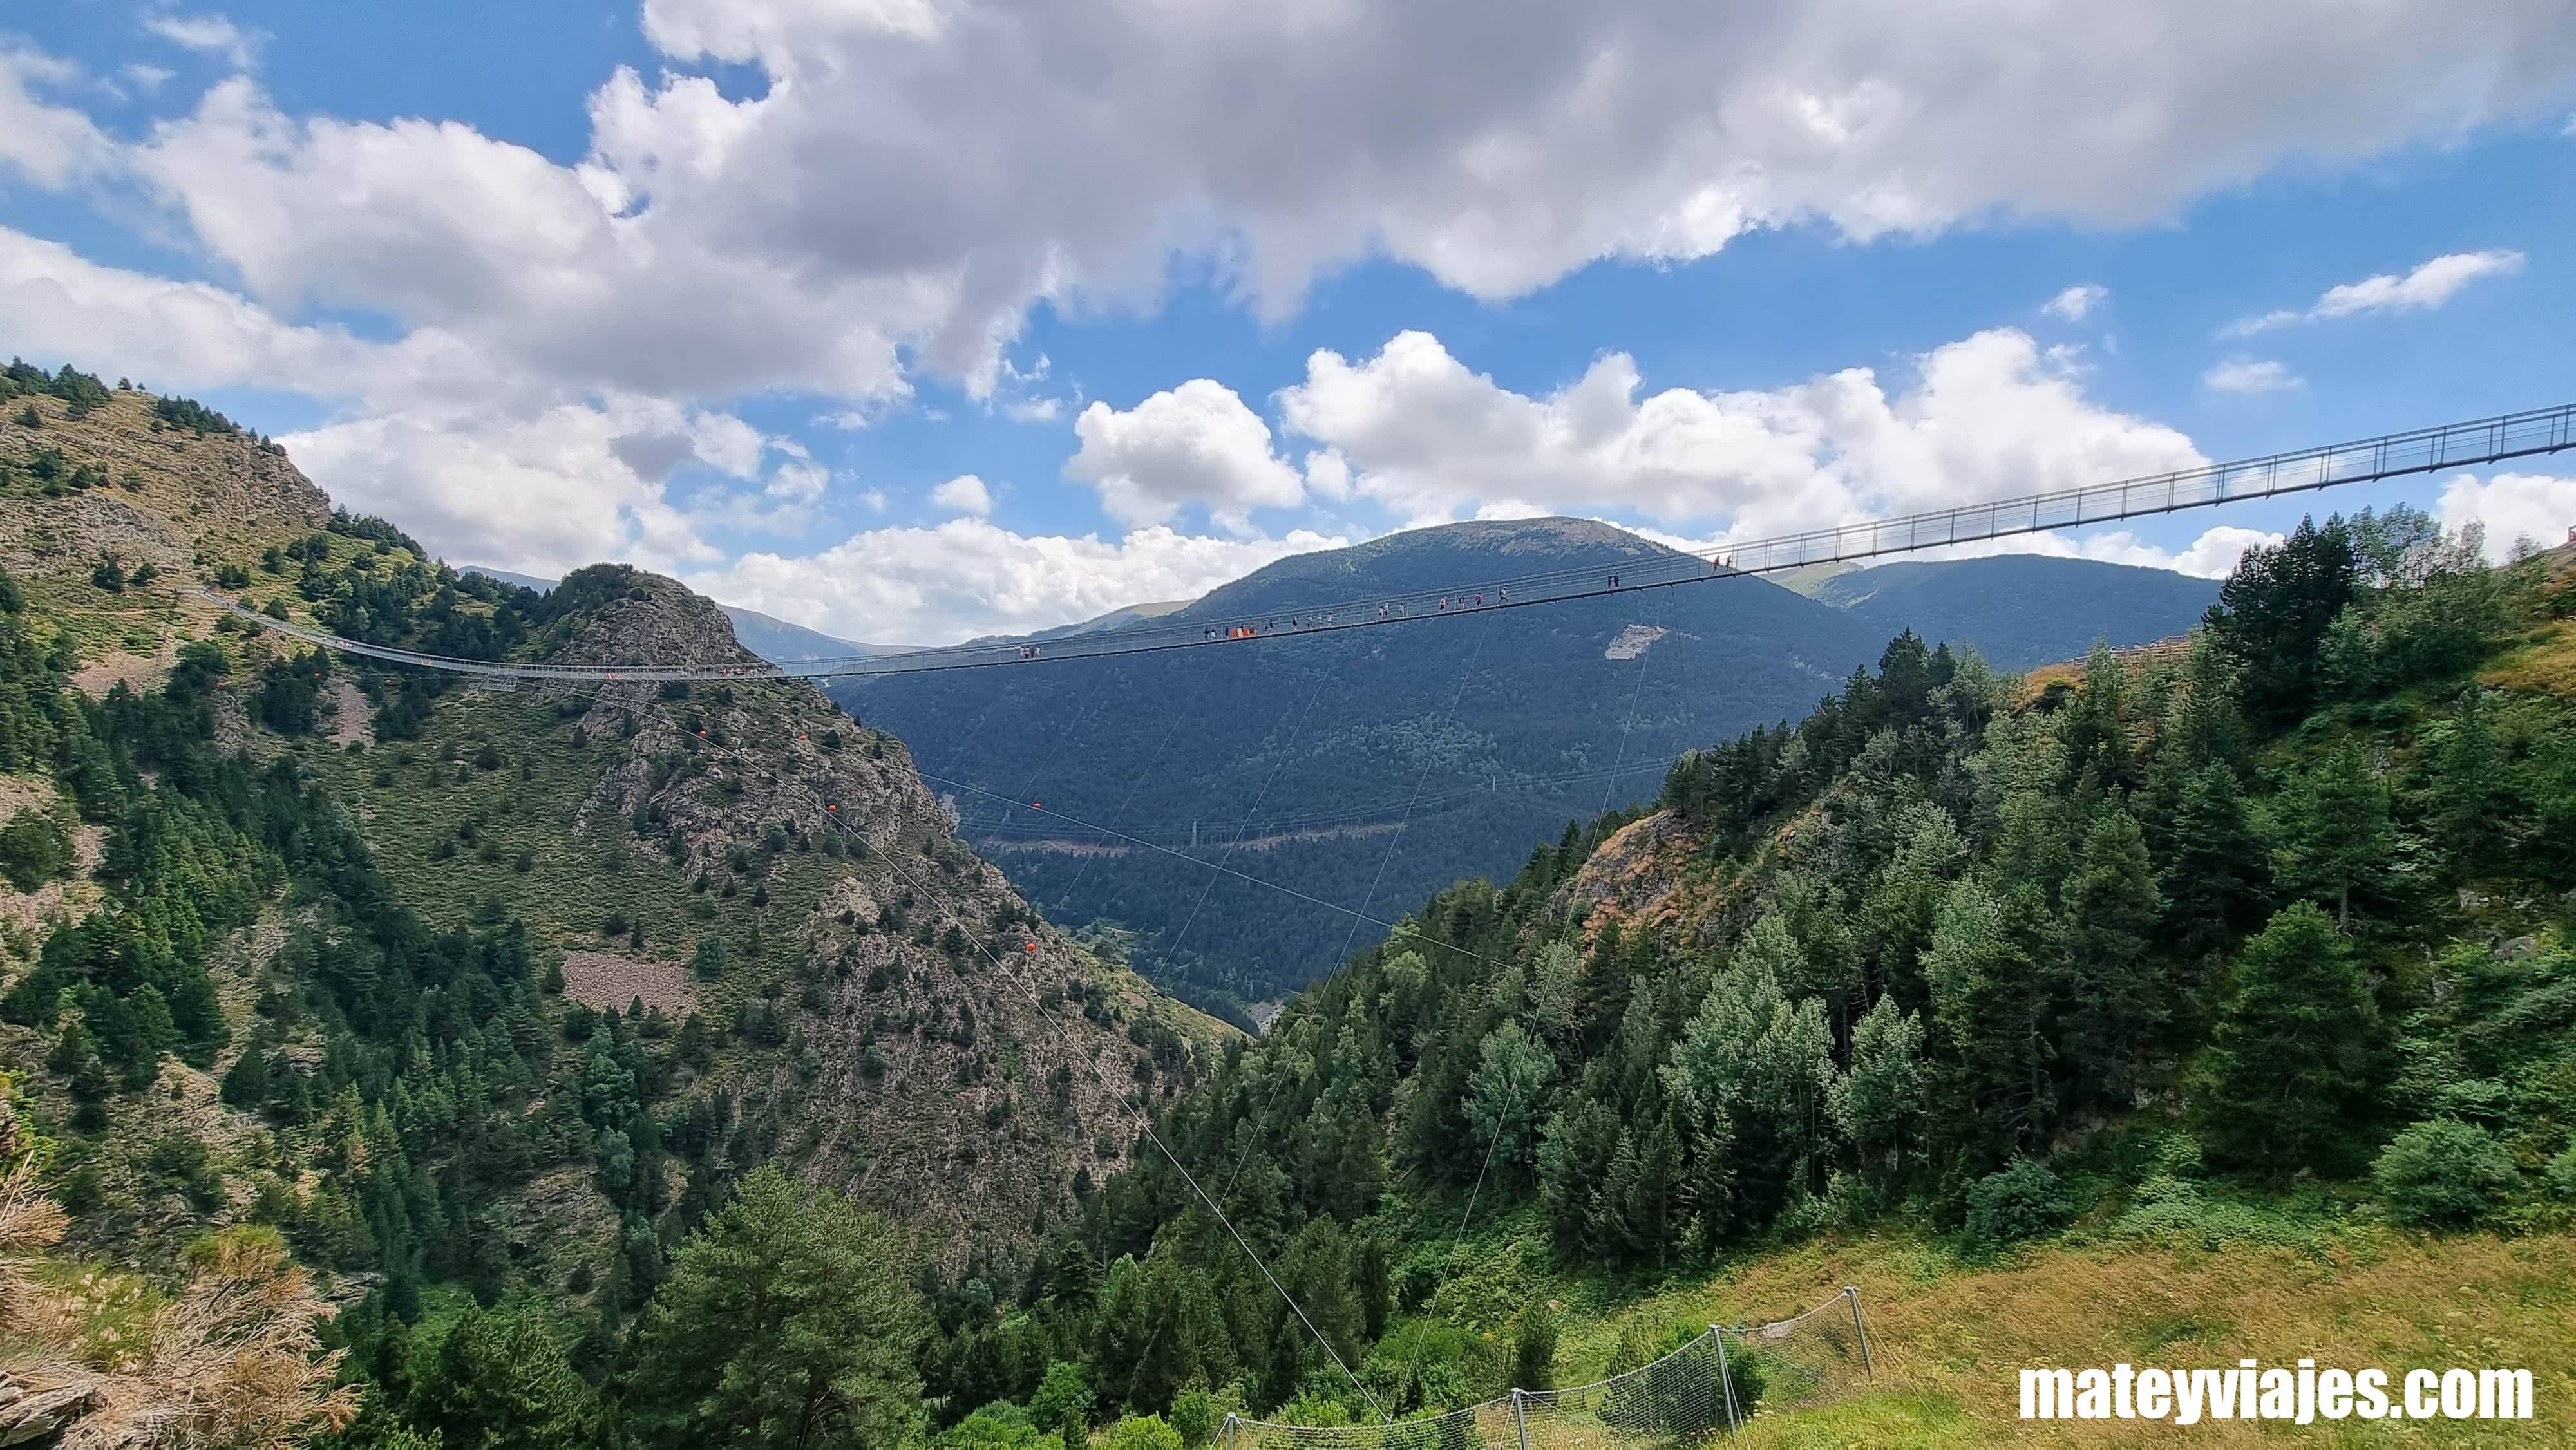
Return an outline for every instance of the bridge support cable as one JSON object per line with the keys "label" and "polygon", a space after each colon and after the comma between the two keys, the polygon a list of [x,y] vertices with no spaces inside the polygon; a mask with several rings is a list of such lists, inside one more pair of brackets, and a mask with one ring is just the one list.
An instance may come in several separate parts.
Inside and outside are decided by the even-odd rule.
{"label": "bridge support cable", "polygon": [[355,641],[268,617],[212,591],[194,591],[265,629],[365,658],[498,679],[666,681],[890,675],[1117,656],[1345,631],[1788,570],[1821,563],[1846,562],[2448,470],[2473,468],[2576,448],[2576,403],[2107,483],[1721,546],[1712,557],[1674,551],[1598,568],[1565,569],[1471,583],[1469,596],[1424,591],[1302,606],[1262,615],[1196,616],[1078,635],[1036,646],[977,643],[859,658],[805,660],[786,665],[729,661],[618,665],[518,664],[462,659]]}
{"label": "bridge support cable", "polygon": [[[1324,686],[1332,677],[1330,672],[1318,671],[1315,686],[1291,727],[1287,741],[1273,767],[1247,809],[1257,811],[1285,769],[1304,724],[1318,700]],[[1217,872],[1211,871],[1200,895],[1166,951],[1176,955],[1220,878]],[[1221,866],[1229,860],[1247,837],[1244,827],[1251,821],[1248,815],[1237,829],[1216,864]],[[1193,821],[1192,844],[1196,848],[1198,831]]]}
{"label": "bridge support cable", "polygon": [[[1438,949],[1455,952],[1490,964],[1490,959],[1462,947],[1415,932],[1394,923],[1229,866],[1208,862],[1157,843],[1032,803],[1027,807],[1034,813],[1062,821],[1067,825],[1221,872],[1225,874],[1385,929],[1392,935],[1408,937]],[[1002,799],[994,793],[969,784],[923,772],[921,779],[972,793]]]}
{"label": "bridge support cable", "polygon": [[[1412,794],[1389,839],[1358,912],[1352,913],[1353,921],[1344,944],[1321,978],[1310,984],[1306,991],[1328,985],[1352,960],[1351,953],[1360,925],[1376,920],[1367,916],[1395,850],[1404,838],[1413,814],[1413,801],[1418,800],[1433,763],[1427,754],[1413,787]],[[1480,636],[1464,667],[1444,717],[1454,723],[1466,688],[1472,680],[1487,637]],[[1247,1161],[1253,1141],[1249,1133],[1230,1173],[1225,1192],[1230,1195]],[[1275,1079],[1269,1101],[1261,1117],[1266,1122],[1275,1110],[1276,1100],[1287,1079],[1284,1074]],[[1392,936],[1401,930],[1391,924],[1382,923]]]}
{"label": "bridge support cable", "polygon": [[[1548,775],[1520,776],[1446,790],[1401,801],[1390,799],[1366,806],[1261,819],[1247,817],[1230,828],[1212,825],[1202,817],[1194,823],[1197,840],[1192,840],[1193,827],[1172,819],[1156,827],[1139,825],[1129,833],[1143,838],[1148,830],[1160,831],[1172,850],[1205,849],[1227,844],[1248,844],[1270,836],[1308,834],[1320,835],[1375,828],[1393,828],[1409,803],[1416,818],[1498,796],[1504,789],[1517,793],[1611,781],[1642,773],[1648,766],[1594,767]],[[1034,833],[1044,828],[1005,820],[998,824],[975,824],[971,831],[979,841],[1054,840]]]}
{"label": "bridge support cable", "polygon": [[[1116,1102],[1127,1105],[1143,1138],[1152,1143],[1199,1201],[1205,1206],[1331,1360],[1382,1419],[1387,1418],[1375,1397],[1212,1196],[1200,1184],[1156,1130],[1148,1109],[1131,1103],[1131,1091],[1113,1082],[1097,1057],[1083,1052],[1060,1021],[1043,1004],[1025,970],[1013,971],[977,935],[969,933],[968,938],[997,974],[1019,983],[1039,1021],[1053,1027],[1070,1056],[1088,1059],[1096,1079]],[[925,901],[933,898],[929,888],[901,862],[902,850],[886,850],[877,854],[915,886]],[[847,838],[855,835],[847,824],[834,817],[832,822]]]}

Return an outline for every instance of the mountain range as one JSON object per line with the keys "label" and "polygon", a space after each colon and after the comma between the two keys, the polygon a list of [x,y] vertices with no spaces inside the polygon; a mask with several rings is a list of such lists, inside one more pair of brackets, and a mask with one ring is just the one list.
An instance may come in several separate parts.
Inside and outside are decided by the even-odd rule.
{"label": "mountain range", "polygon": [[2183,634],[2218,600],[2218,582],[2158,569],[2034,555],[2001,555],[1974,559],[1895,562],[1833,575],[1806,585],[1809,597],[1844,610],[1875,631],[1890,636],[1909,628],[1929,642],[1973,646],[1995,668],[2018,672],[2081,655],[2098,638],[2119,646]]}
{"label": "mountain range", "polygon": [[[755,610],[718,601],[717,606],[728,617],[740,647],[771,663],[789,663],[821,659],[866,658],[905,652],[915,646],[873,644],[847,640],[794,624]],[[469,564],[459,572],[482,575],[512,586],[544,593],[556,587],[557,580]]]}
{"label": "mountain range", "polygon": [[[2127,645],[2180,631],[2216,594],[2205,580],[2081,561],[1997,558],[1859,570],[1829,581],[1816,599],[1756,577],[1274,642],[1256,650],[1191,650],[1034,668],[852,678],[829,686],[844,707],[914,743],[935,787],[949,793],[965,835],[1054,919],[1131,930],[1138,969],[1194,1002],[1225,1012],[1295,989],[1331,965],[1378,918],[1459,878],[1508,876],[1532,844],[1610,806],[1651,796],[1680,750],[1800,716],[1909,627],[1934,640],[1996,641],[2011,668],[2083,654],[2096,637]],[[1605,523],[1555,518],[1452,524],[1281,560],[1158,619],[1231,618],[1563,569],[1611,570],[1671,551]]]}

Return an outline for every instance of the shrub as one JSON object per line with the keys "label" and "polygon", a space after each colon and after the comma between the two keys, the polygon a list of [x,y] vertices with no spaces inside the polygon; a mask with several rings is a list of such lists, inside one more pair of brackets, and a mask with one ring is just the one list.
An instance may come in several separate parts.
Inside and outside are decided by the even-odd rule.
{"label": "shrub", "polygon": [[1971,1236],[1989,1245],[1999,1245],[2054,1233],[2074,1218],[2074,1207],[2064,1193],[2058,1177],[2042,1164],[2024,1159],[1978,1181],[1969,1189],[1966,1225]]}
{"label": "shrub", "polygon": [[947,1450],[1034,1450],[1045,1442],[1046,1437],[1032,1424],[1028,1410],[1006,1402],[998,1402],[979,1409],[934,1439],[933,1443]]}
{"label": "shrub", "polygon": [[2454,1119],[2439,1118],[2416,1123],[2396,1136],[2373,1163],[2372,1178],[2392,1218],[2418,1226],[2466,1226],[2493,1208],[2520,1183],[2511,1155],[2484,1128]]}
{"label": "shrub", "polygon": [[2576,1146],[2572,1146],[2551,1159],[2545,1170],[2545,1180],[2552,1194],[2562,1199],[2576,1200]]}
{"label": "shrub", "polygon": [[1150,1415],[1122,1417],[1112,1428],[1108,1438],[1109,1450],[1184,1450],[1183,1436],[1160,1416]]}
{"label": "shrub", "polygon": [[1040,1384],[1030,1398],[1030,1420],[1042,1431],[1071,1431],[1078,1435],[1088,1427],[1094,1402],[1094,1393],[1080,1366],[1064,1361],[1049,1363]]}
{"label": "shrub", "polygon": [[1175,1396],[1170,1417],[1171,1427],[1180,1435],[1183,1446],[1196,1447],[1206,1444],[1218,1427],[1214,1398],[1204,1386],[1194,1383]]}
{"label": "shrub", "polygon": [[61,824],[45,813],[23,809],[0,830],[0,873],[18,890],[26,893],[63,874],[73,859],[72,840]]}
{"label": "shrub", "polygon": [[1553,1369],[1558,1337],[1558,1326],[1554,1314],[1543,1300],[1534,1303],[1521,1316],[1514,1340],[1514,1385],[1524,1389],[1541,1390],[1553,1388]]}

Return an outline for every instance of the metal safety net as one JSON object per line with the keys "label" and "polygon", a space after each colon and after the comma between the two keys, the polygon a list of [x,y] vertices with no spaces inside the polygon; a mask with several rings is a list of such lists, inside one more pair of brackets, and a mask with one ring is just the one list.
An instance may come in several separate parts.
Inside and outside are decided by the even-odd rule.
{"label": "metal safety net", "polygon": [[1822,1405],[1860,1389],[1875,1375],[1856,1290],[1847,1289],[1805,1313],[1763,1324],[1723,1328],[1715,1332],[1725,1345],[1729,1386],[1739,1419],[1760,1411],[1783,1412]]}
{"label": "metal safety net", "polygon": [[1857,1293],[1848,1289],[1805,1314],[1757,1326],[1714,1326],[1647,1364],[1591,1384],[1546,1390],[1511,1389],[1506,1395],[1464,1408],[1382,1423],[1327,1427],[1290,1425],[1229,1416],[1218,1450],[1593,1450],[1597,1447],[1680,1447],[1739,1430],[1755,1413],[1794,1410],[1824,1404],[1864,1385],[1872,1375]]}

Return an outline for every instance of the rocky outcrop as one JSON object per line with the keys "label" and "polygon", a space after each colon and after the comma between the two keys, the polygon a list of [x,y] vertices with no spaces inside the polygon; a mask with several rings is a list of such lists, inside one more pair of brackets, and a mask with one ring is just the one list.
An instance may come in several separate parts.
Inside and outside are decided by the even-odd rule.
{"label": "rocky outcrop", "polygon": [[[789,1051],[747,1056],[730,1070],[738,1094],[802,1103],[794,1137],[779,1146],[801,1170],[911,1222],[934,1254],[1023,1239],[1075,1212],[1078,1176],[1099,1180],[1129,1163],[1136,1141],[1131,1102],[1168,1093],[1197,1072],[1232,1029],[1155,993],[1134,975],[1108,968],[1038,918],[1000,872],[964,846],[900,740],[852,720],[810,683],[749,677],[674,688],[626,680],[541,695],[578,716],[588,739],[615,751],[580,813],[581,832],[640,831],[660,841],[687,877],[722,877],[748,851],[785,848],[832,859],[838,879],[802,919],[778,924],[795,937],[812,990],[789,1008]],[[591,664],[675,660],[751,663],[719,607],[668,578],[635,572],[622,595],[584,619],[550,658]],[[1176,1062],[1171,1039],[1190,1044]]]}
{"label": "rocky outcrop", "polygon": [[[116,554],[128,567],[148,560],[166,572],[203,557],[228,559],[255,555],[265,542],[322,527],[330,515],[330,500],[287,457],[243,433],[196,435],[188,430],[156,426],[153,394],[128,389],[77,419],[60,399],[22,399],[0,417],[0,460],[24,471],[41,452],[59,453],[66,471],[85,470],[96,483],[52,497],[0,497],[0,564],[26,574],[87,574],[102,554]],[[16,420],[31,406],[41,422],[32,430]]]}

